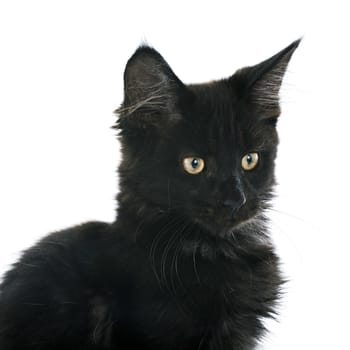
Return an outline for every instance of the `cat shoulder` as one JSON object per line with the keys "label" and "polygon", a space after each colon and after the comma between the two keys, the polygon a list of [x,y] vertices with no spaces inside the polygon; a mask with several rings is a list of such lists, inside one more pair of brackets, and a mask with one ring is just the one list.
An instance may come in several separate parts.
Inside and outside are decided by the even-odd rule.
{"label": "cat shoulder", "polygon": [[99,253],[101,253],[110,237],[111,225],[103,222],[88,222],[82,224],[49,234],[40,240],[34,245],[23,252],[21,256],[10,271],[5,274],[2,288],[6,288],[7,284],[16,284],[23,280],[28,284],[28,282],[36,283],[42,283],[47,284],[50,280],[53,284],[59,280],[66,281],[76,278],[79,274],[84,277],[84,270],[88,271],[90,265],[93,265]]}

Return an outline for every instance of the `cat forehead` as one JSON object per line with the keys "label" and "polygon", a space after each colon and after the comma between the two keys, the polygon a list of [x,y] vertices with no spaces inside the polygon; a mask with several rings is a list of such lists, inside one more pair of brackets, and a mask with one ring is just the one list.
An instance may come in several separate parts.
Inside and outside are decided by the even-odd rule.
{"label": "cat forehead", "polygon": [[235,118],[236,111],[235,104],[235,99],[230,92],[229,88],[222,82],[214,82],[192,85],[187,86],[194,96],[192,103],[188,104],[188,109],[191,114],[189,118],[192,118],[194,123],[199,124],[198,126],[215,128],[220,127],[227,123],[232,124]]}
{"label": "cat forehead", "polygon": [[228,83],[226,79],[197,84],[193,84],[187,85],[188,89],[195,95],[196,102],[199,104],[204,104],[205,106],[212,105],[213,107],[222,106],[230,106],[236,101],[236,97],[232,88]]}
{"label": "cat forehead", "polygon": [[261,150],[269,147],[269,140],[275,142],[274,137],[275,132],[273,128],[267,128],[257,120],[254,110],[239,97],[230,84],[225,80],[219,80],[201,84],[196,84],[188,85],[189,90],[193,93],[194,97],[193,102],[188,105],[189,108],[185,111],[186,116],[180,132],[188,138],[193,138],[192,142],[199,142],[216,152],[225,153],[228,148],[230,153],[234,149],[241,147],[252,148],[250,149]]}
{"label": "cat forehead", "polygon": [[190,85],[188,87],[193,94],[193,103],[189,103],[189,111],[191,115],[189,117],[198,127],[207,129],[223,131],[226,130],[229,134],[241,126],[245,128],[249,128],[250,118],[244,117],[245,114],[249,114],[249,106],[245,106],[244,101],[239,99],[231,85],[225,80],[220,80],[202,84]]}

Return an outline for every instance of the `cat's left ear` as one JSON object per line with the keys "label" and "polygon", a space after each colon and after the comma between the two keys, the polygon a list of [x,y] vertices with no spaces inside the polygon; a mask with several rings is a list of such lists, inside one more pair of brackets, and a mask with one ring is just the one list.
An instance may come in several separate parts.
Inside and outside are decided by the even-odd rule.
{"label": "cat's left ear", "polygon": [[254,66],[244,68],[235,73],[235,75],[231,78],[235,80],[235,86],[238,86],[239,94],[246,99],[249,104],[256,108],[260,116],[265,119],[276,118],[278,117],[280,113],[279,94],[282,82],[289,62],[295,50],[298,46],[301,40],[300,38],[281,51],[270,58]]}
{"label": "cat's left ear", "polygon": [[120,116],[120,123],[130,126],[140,128],[148,127],[149,125],[158,126],[165,122],[175,122],[179,117],[177,110],[178,99],[184,86],[161,55],[154,49],[148,46],[140,46],[127,63],[124,74],[124,100],[121,108],[117,111]]}

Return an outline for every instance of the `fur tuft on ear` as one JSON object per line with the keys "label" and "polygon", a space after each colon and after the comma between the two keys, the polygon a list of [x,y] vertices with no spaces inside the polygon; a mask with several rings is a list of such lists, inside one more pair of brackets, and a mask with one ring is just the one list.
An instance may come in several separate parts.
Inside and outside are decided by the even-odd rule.
{"label": "fur tuft on ear", "polygon": [[248,102],[254,105],[258,110],[263,118],[275,118],[279,116],[280,112],[279,93],[286,70],[290,60],[295,50],[298,46],[301,40],[300,38],[284,49],[270,58],[254,66],[244,68],[238,71],[234,76],[238,75],[239,78],[244,80],[245,94],[248,98]]}
{"label": "fur tuft on ear", "polygon": [[140,46],[127,63],[124,74],[124,100],[121,107],[116,111],[120,117],[120,122],[124,119],[128,119],[128,123],[134,126],[143,126],[160,123],[160,115],[166,115],[167,119],[174,120],[180,116],[176,113],[176,104],[179,91],[183,86],[181,82],[173,72],[170,67],[160,54],[154,49],[148,46]]}

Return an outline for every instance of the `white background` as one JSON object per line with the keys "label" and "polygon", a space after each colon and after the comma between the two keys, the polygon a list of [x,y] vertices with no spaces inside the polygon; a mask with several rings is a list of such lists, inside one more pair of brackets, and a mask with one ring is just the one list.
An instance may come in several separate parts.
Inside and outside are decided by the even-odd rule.
{"label": "white background", "polygon": [[292,60],[282,90],[283,112],[279,126],[281,141],[277,163],[278,192],[272,226],[275,243],[284,263],[285,275],[289,278],[279,323],[269,322],[271,332],[260,349],[349,349],[348,332],[350,307],[349,268],[349,154],[349,83],[350,77],[349,30],[349,13],[346,2],[296,1],[197,1],[174,2],[134,1],[125,2],[111,1],[29,1],[0,1],[0,275],[18,258],[18,253],[49,232],[89,220],[113,221],[117,188],[116,168],[119,160],[119,150],[114,131],[109,128],[116,120],[112,112],[122,102],[122,75],[126,61],[142,40],[146,40],[161,52],[183,82],[201,82],[230,75],[238,68],[256,63],[272,55],[300,36],[305,37]]}

